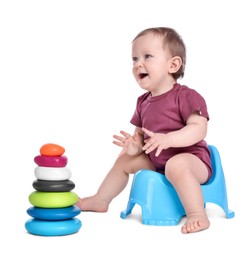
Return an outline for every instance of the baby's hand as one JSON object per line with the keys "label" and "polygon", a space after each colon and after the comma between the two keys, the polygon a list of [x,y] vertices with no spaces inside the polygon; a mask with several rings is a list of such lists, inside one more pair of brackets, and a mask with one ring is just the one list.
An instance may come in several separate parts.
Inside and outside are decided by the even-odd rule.
{"label": "baby's hand", "polygon": [[154,150],[157,149],[156,153],[155,154],[156,157],[159,156],[162,150],[165,149],[169,148],[168,144],[167,143],[167,135],[162,133],[155,133],[144,128],[142,128],[143,132],[149,136],[151,138],[149,138],[145,140],[145,144],[142,148],[145,153],[148,154]]}
{"label": "baby's hand", "polygon": [[132,136],[124,131],[120,131],[120,134],[121,132],[122,136],[117,135],[113,135],[113,139],[117,139],[113,141],[114,144],[123,148],[120,154],[118,155],[120,156],[124,154],[132,155],[136,155],[138,154],[140,149],[141,149],[141,144],[138,135],[134,135]]}

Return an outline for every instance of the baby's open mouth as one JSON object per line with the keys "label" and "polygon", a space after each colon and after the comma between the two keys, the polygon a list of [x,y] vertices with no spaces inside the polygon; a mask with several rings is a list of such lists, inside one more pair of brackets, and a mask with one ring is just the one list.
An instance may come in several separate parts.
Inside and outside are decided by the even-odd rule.
{"label": "baby's open mouth", "polygon": [[141,80],[142,79],[146,77],[147,75],[148,77],[148,73],[139,73],[138,76]]}

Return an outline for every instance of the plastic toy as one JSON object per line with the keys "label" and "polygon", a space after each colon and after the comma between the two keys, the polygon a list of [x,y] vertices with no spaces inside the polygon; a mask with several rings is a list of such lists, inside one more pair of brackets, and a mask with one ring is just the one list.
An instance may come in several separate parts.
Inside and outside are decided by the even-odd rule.
{"label": "plastic toy", "polygon": [[65,150],[65,148],[59,145],[51,143],[46,143],[48,144],[44,144],[40,149],[40,154],[46,156],[62,156],[64,154]]}
{"label": "plastic toy", "polygon": [[71,174],[70,169],[66,167],[68,160],[66,156],[63,156],[65,149],[61,146],[49,143],[44,145],[40,149],[40,155],[34,156],[34,161],[37,165],[34,172],[36,178],[33,182],[32,185],[35,190],[29,196],[29,201],[33,206],[27,209],[27,213],[31,218],[25,222],[25,227],[28,232],[35,235],[48,236],[61,236],[75,233],[81,228],[82,222],[75,217],[80,214],[81,211],[79,207],[75,206],[78,200],[78,196],[72,191],[75,187],[75,183],[70,180]]}
{"label": "plastic toy", "polygon": [[39,155],[35,157],[34,156],[34,161],[38,166],[47,167],[65,167],[67,164],[68,160],[66,156],[49,156]]}
{"label": "plastic toy", "polygon": [[66,180],[71,178],[71,172],[69,168],[65,167],[45,167],[37,166],[34,171],[35,176],[37,179],[44,180],[55,181],[62,180]]}
{"label": "plastic toy", "polygon": [[73,190],[75,187],[75,183],[70,180],[56,181],[55,181],[37,180],[39,179],[33,181],[32,185],[35,190],[39,191],[54,192],[52,191],[63,192],[61,191],[65,192]]}
{"label": "plastic toy", "polygon": [[76,218],[68,219],[69,220],[49,221],[32,218],[28,220],[27,220],[25,224],[25,227],[28,232],[35,235],[46,236],[60,236],[72,234],[77,232],[81,228],[82,224],[80,220]]}
{"label": "plastic toy", "polygon": [[76,204],[78,200],[78,198],[77,194],[71,191],[69,192],[47,192],[33,191],[29,196],[29,200],[32,205],[35,206],[43,208],[56,208],[67,207]]}
{"label": "plastic toy", "polygon": [[[134,175],[128,202],[126,210],[122,211],[120,216],[124,219],[131,213],[135,204],[140,204],[142,211],[142,223],[148,225],[177,225],[185,214],[185,212],[176,192],[171,184],[167,180],[165,176],[157,172],[148,170],[141,170]],[[214,203],[220,206],[223,210],[227,218],[233,218],[235,214],[233,211],[228,209],[228,204],[225,180],[219,153],[216,147],[209,145],[211,156],[211,160],[213,169],[213,173],[212,177],[207,184],[201,185],[203,193],[205,205],[208,202]]]}
{"label": "plastic toy", "polygon": [[31,207],[27,209],[27,214],[32,217],[35,218],[45,220],[62,220],[69,219],[75,217],[81,213],[81,209],[76,206],[68,206],[70,207],[58,208],[50,208],[52,209],[47,208]]}

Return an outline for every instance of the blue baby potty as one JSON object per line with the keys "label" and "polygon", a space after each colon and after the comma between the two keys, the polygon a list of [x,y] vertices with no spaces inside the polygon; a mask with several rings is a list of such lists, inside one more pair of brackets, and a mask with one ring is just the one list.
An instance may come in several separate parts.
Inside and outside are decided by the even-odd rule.
{"label": "blue baby potty", "polygon": [[[185,211],[175,190],[171,184],[164,175],[154,171],[142,169],[136,173],[133,178],[129,197],[126,209],[120,213],[120,218],[125,219],[131,212],[136,203],[141,206],[142,212],[142,223],[148,225],[169,226],[178,224],[183,216],[185,216]],[[228,209],[228,203],[226,186],[224,174],[219,152],[215,146],[209,144],[213,174],[210,180],[205,184],[201,186],[203,192],[205,207],[207,202],[216,204],[222,208],[227,218],[233,218],[235,215],[233,211]]]}

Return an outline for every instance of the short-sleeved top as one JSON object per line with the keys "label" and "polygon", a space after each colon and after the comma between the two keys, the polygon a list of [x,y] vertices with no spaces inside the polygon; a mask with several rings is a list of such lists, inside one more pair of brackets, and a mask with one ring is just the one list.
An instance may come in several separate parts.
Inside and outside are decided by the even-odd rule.
{"label": "short-sleeved top", "polygon": [[[154,96],[152,97],[149,91],[138,97],[135,111],[130,122],[137,127],[145,128],[156,133],[167,133],[178,130],[184,127],[189,116],[193,113],[197,111],[200,115],[206,117],[209,121],[209,117],[205,100],[197,91],[186,86],[175,83],[172,89],[165,93],[158,96]],[[203,140],[191,146],[179,148],[170,148],[163,150],[157,158],[155,155],[156,150],[155,150],[148,154],[150,159],[158,171],[162,173],[164,172],[165,165],[168,160],[175,155],[181,153],[191,153],[199,157],[206,165],[209,171],[209,175],[211,175],[211,169],[210,152],[207,144],[205,140]],[[144,139],[149,138],[145,134]]]}

